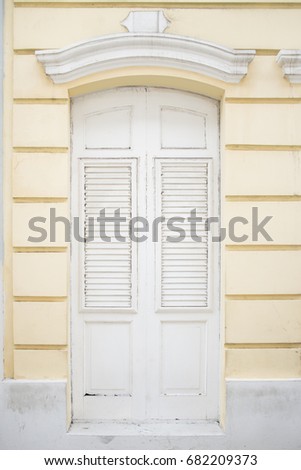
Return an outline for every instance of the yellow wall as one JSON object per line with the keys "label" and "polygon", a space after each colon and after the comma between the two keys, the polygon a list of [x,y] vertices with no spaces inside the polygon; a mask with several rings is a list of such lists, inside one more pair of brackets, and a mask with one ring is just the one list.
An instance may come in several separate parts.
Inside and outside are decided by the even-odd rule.
{"label": "yellow wall", "polygon": [[151,69],[122,70],[93,75],[66,85],[55,85],[45,75],[34,55],[34,50],[66,46],[73,42],[104,34],[125,31],[120,23],[130,11],[125,2],[103,8],[101,1],[88,2],[23,0],[14,4],[7,2],[6,27],[5,132],[6,260],[6,337],[5,368],[7,377],[24,378],[60,378],[68,376],[69,284],[69,249],[60,235],[55,244],[47,240],[37,249],[27,241],[26,224],[31,215],[43,215],[54,205],[61,215],[69,213],[69,187],[70,95],[117,85],[157,85],[183,88],[221,98],[222,104],[221,126],[222,192],[222,216],[224,225],[234,215],[249,216],[252,206],[259,206],[259,214],[275,215],[271,226],[274,242],[236,244],[227,238],[223,246],[222,261],[222,322],[225,326],[226,376],[238,378],[277,378],[300,377],[301,317],[301,136],[301,85],[291,85],[284,77],[274,58],[280,48],[300,48],[301,1],[273,2],[268,9],[263,2],[216,2],[190,1],[188,9],[183,2],[164,2],[166,15],[171,21],[167,33],[191,36],[237,48],[255,48],[258,54],[250,65],[248,76],[238,85],[229,85],[190,73]]}

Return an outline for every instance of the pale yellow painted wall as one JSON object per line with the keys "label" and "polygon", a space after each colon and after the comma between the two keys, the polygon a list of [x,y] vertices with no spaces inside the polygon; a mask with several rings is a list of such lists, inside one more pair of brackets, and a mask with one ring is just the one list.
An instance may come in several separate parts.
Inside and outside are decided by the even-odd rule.
{"label": "pale yellow painted wall", "polygon": [[[259,214],[270,214],[274,216],[271,226],[273,242],[258,241],[258,246],[249,241],[238,245],[226,239],[223,245],[222,260],[222,323],[225,327],[226,376],[238,378],[288,378],[301,376],[300,358],[301,336],[301,192],[301,102],[301,85],[291,85],[284,77],[274,58],[280,48],[300,48],[301,2],[273,2],[269,9],[244,1],[222,2],[190,2],[193,8],[178,7],[175,0],[165,12],[171,23],[167,32],[195,37],[233,47],[258,49],[256,57],[250,66],[248,76],[238,85],[226,85],[216,80],[178,71],[149,69],[122,70],[86,77],[66,85],[53,85],[34,56],[34,49],[60,47],[99,35],[125,31],[120,24],[130,10],[124,1],[122,8],[102,7],[102,1],[81,1],[82,8],[70,1],[51,1],[51,8],[46,8],[49,0],[16,2],[12,15],[13,29],[7,24],[7,36],[13,31],[13,45],[7,41],[6,56],[7,69],[6,84],[6,163],[7,173],[6,208],[13,206],[11,239],[9,212],[6,218],[6,289],[8,296],[6,307],[6,376],[18,378],[60,378],[68,376],[69,274],[69,250],[61,233],[55,245],[46,240],[37,250],[27,241],[26,221],[32,214],[44,216],[52,205],[62,215],[69,212],[69,189],[70,95],[121,85],[152,85],[177,87],[221,98],[222,217],[225,225],[232,215],[248,216],[253,206],[259,207]],[[13,145],[9,140],[9,127],[13,130]],[[14,262],[13,275],[11,271],[12,253]],[[11,182],[9,174],[11,169],[14,174]],[[11,21],[8,13],[5,21]]]}
{"label": "pale yellow painted wall", "polygon": [[57,153],[30,153],[15,153],[13,156],[13,169],[14,173],[13,184],[13,198],[68,198],[69,192],[69,159],[67,153],[63,154]]}
{"label": "pale yellow painted wall", "polygon": [[[272,201],[227,201],[224,206],[224,212],[226,224],[225,226],[229,227],[230,221],[235,217],[244,217],[249,222],[245,226],[242,222],[235,227],[235,236],[240,237],[247,234],[248,239],[243,243],[255,246],[258,245],[264,245],[266,249],[272,246],[278,245],[278,249],[282,244],[282,249],[292,246],[296,247],[301,244],[301,201]],[[260,223],[267,215],[272,217],[264,228],[273,240],[267,240],[259,234],[258,241],[252,240],[252,224],[251,226],[252,217],[257,218],[255,213],[258,207],[258,218]],[[230,238],[228,230],[226,242],[229,245],[241,245],[241,243]]]}
{"label": "pale yellow painted wall", "polygon": [[[65,202],[58,203],[50,202],[28,203],[13,203],[13,224],[14,228],[13,235],[13,245],[16,247],[63,247],[67,245],[70,230],[65,226],[64,222],[58,220],[53,234],[50,231],[50,218],[65,217],[69,222],[69,207]],[[41,232],[32,232],[28,226],[28,221],[35,217],[42,217],[44,220],[43,225],[37,222],[37,225],[44,228],[47,233],[47,237],[42,237],[46,239],[38,242],[34,241],[41,238]],[[29,236],[30,236],[36,240],[33,241],[28,240]]]}
{"label": "pale yellow painted wall", "polygon": [[66,345],[67,341],[67,307],[65,302],[14,302],[14,340],[16,345]]}
{"label": "pale yellow painted wall", "polygon": [[[173,8],[165,10],[167,18],[172,21],[166,32],[172,34],[176,34],[194,37],[223,44],[227,46],[241,48],[271,49],[290,48],[297,47],[299,40],[299,26],[301,18],[301,10],[261,10],[221,9],[180,9]],[[21,50],[25,49],[48,48],[62,47],[69,43],[85,40],[99,35],[125,32],[125,28],[120,23],[126,16],[129,11],[128,8],[101,9],[89,8],[72,8],[72,4],[70,8],[16,8],[15,13],[15,24],[14,47]]]}

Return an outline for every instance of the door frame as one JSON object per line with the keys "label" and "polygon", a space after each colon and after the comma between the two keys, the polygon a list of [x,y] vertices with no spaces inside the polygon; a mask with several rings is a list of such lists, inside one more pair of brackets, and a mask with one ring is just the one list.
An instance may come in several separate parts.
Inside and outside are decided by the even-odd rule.
{"label": "door frame", "polygon": [[[216,268],[214,271],[214,276],[209,277],[208,281],[211,290],[213,282],[217,285],[215,290],[217,298],[214,302],[217,306],[217,322],[219,325],[219,330],[218,334],[219,338],[219,358],[218,365],[219,369],[218,391],[219,398],[218,403],[218,422],[220,421],[221,415],[221,395],[222,389],[221,385],[222,369],[223,362],[222,357],[221,324],[222,326],[221,305],[221,243],[212,250],[217,257]],[[71,274],[70,278],[71,284],[71,355],[71,390],[73,390],[74,382],[72,365],[73,361],[78,359],[74,353],[75,350],[74,345],[73,323],[74,307],[74,288],[79,285],[79,277],[82,273],[81,270],[75,271],[74,266],[78,266],[78,261],[73,249],[71,249]],[[220,218],[221,210],[221,194],[220,175],[221,169],[220,146],[220,138],[218,141],[218,151],[215,157],[215,167],[214,171],[215,175],[214,182],[212,186],[212,190],[216,199],[214,203],[216,212]],[[71,178],[72,182],[71,187],[71,216],[74,212],[74,205],[75,201],[78,197],[78,171],[80,158],[71,158],[71,165],[72,169]],[[220,137],[220,103],[218,103],[218,120],[217,124],[218,138]],[[164,87],[158,86],[154,88],[164,88],[177,91],[190,91],[188,90],[176,89],[172,87]],[[121,88],[139,88],[139,85],[127,85]],[[212,99],[212,98],[193,91],[192,93],[206,98]],[[73,411],[73,398],[71,403],[72,411],[72,417],[74,420]],[[120,87],[113,87],[102,91],[113,90]],[[86,156],[84,160],[92,159],[96,157]],[[71,391],[71,396],[73,395]]]}

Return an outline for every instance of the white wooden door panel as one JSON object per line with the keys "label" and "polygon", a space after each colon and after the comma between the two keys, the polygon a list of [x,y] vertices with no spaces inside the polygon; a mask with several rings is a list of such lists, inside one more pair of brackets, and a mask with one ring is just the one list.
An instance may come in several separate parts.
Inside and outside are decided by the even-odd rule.
{"label": "white wooden door panel", "polygon": [[[79,226],[86,239],[85,243],[73,242],[72,259],[73,414],[76,420],[125,420],[129,421],[218,419],[219,338],[219,293],[218,248],[213,245],[205,227],[205,218],[218,215],[218,108],[215,101],[199,96],[173,90],[145,88],[125,88],[96,93],[75,99],[73,106],[73,217],[79,217]],[[120,234],[126,238],[121,241],[115,240],[113,221],[95,233],[95,219],[104,208],[107,216],[113,216],[116,209],[127,221],[120,224]],[[127,222],[135,216],[144,217],[150,225],[143,242],[134,242]],[[192,210],[203,219],[196,222],[194,234],[188,219]],[[184,230],[185,238],[175,241]],[[161,217],[154,226],[152,220]],[[191,235],[199,235],[197,242]]]}
{"label": "white wooden door panel", "polygon": [[[131,92],[125,88],[119,88],[117,94],[116,90],[112,90],[101,93],[95,93],[79,97],[74,100],[72,119],[72,124],[73,130],[72,141],[74,152],[79,156],[107,156],[120,158],[126,156],[136,156],[140,154],[145,142],[145,89],[137,88],[133,88]],[[76,109],[81,110],[76,113]]]}
{"label": "white wooden door panel", "polygon": [[[86,387],[85,392],[90,395],[96,394],[101,395],[110,395],[115,396],[120,395],[129,396],[132,392],[131,335],[131,323],[122,322],[95,322],[97,323],[89,322],[86,326],[86,339],[85,343],[86,347],[86,362],[85,366],[86,376],[85,381]],[[118,345],[118,350],[115,346]]]}
{"label": "white wooden door panel", "polygon": [[[113,110],[111,109],[97,113],[93,113],[87,116],[86,117],[84,126],[85,134],[85,145],[86,149],[130,149],[132,146],[132,131],[131,133],[132,123],[131,106],[125,106]],[[116,139],[116,128],[120,129],[118,139]]]}
{"label": "white wooden door panel", "polygon": [[[161,107],[161,149],[206,149],[206,117],[200,113],[192,112],[190,110],[186,110],[182,108],[172,107]],[[185,127],[186,132],[183,132],[183,127]],[[199,132],[195,132],[196,127]]]}
{"label": "white wooden door panel", "polygon": [[[183,158],[191,156],[205,157],[216,157],[218,154],[218,124],[217,107],[215,101],[204,97],[199,97],[193,94],[180,92],[173,90],[163,90],[159,92],[155,89],[149,89],[147,95],[147,104],[148,124],[147,131],[147,152],[149,155],[164,156],[179,156]],[[152,129],[150,133],[150,125]]]}
{"label": "white wooden door panel", "polygon": [[166,396],[195,395],[206,394],[206,322],[196,322],[178,321],[174,322],[162,321],[161,326],[161,394]]}

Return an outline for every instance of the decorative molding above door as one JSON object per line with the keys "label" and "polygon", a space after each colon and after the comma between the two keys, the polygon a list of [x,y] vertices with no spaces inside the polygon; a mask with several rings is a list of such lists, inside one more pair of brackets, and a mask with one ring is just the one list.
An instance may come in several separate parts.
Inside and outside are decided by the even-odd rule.
{"label": "decorative molding above door", "polygon": [[131,11],[127,16],[121,23],[130,33],[141,33],[139,32],[148,33],[163,33],[168,26],[170,22],[166,17],[162,10],[151,11]]}
{"label": "decorative molding above door", "polygon": [[238,83],[247,73],[249,64],[255,56],[255,50],[240,50],[228,48],[217,44],[188,37],[162,33],[169,24],[162,11],[141,12],[137,11],[129,14],[122,24],[128,29],[129,33],[106,35],[71,45],[61,49],[45,50],[36,51],[36,58],[43,64],[46,74],[56,83],[65,83],[94,73],[112,70],[124,67],[142,66],[167,67],[199,73],[228,83]]}

